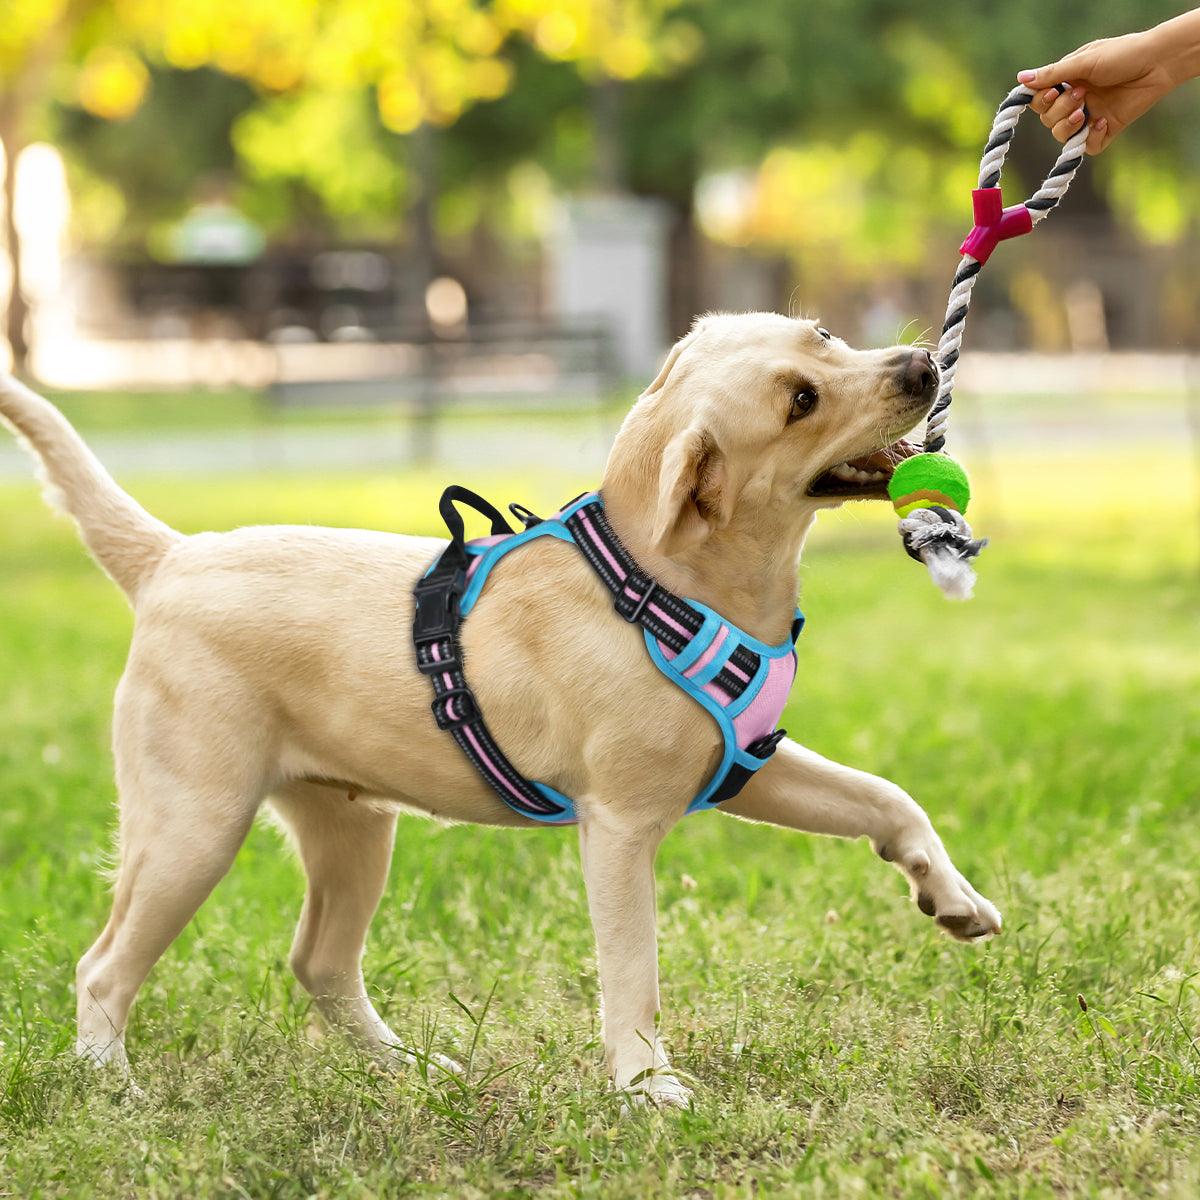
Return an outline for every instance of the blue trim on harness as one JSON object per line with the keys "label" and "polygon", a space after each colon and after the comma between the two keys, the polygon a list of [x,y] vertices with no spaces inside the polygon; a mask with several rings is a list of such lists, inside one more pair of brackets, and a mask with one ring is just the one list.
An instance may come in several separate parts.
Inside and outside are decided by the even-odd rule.
{"label": "blue trim on harness", "polygon": [[550,536],[575,545],[574,537],[564,523],[578,509],[599,499],[598,493],[592,492],[584,495],[565,508],[558,516],[541,521],[536,525],[490,546],[476,546],[471,543],[466,544],[467,553],[483,559],[474,570],[469,584],[459,604],[460,617],[465,618],[474,606],[492,568],[505,554],[539,537]]}
{"label": "blue trim on harness", "polygon": [[526,813],[521,814],[542,824],[557,825],[570,825],[578,822],[573,800],[547,785],[538,781],[530,780],[532,786],[563,809],[562,813],[551,816],[545,816]]}
{"label": "blue trim on harness", "polygon": [[[804,616],[797,608],[790,637],[773,647],[748,634],[699,601],[687,597],[686,602],[703,618],[700,628],[674,658],[667,657],[652,631],[643,627],[644,640],[652,662],[668,678],[705,709],[716,722],[722,738],[723,751],[720,765],[685,810],[690,813],[714,807],[726,797],[711,799],[719,793],[735,767],[750,775],[770,760],[770,748],[762,758],[740,747],[735,720],[759,695],[768,678],[772,662],[790,654],[795,656],[794,643],[804,625]],[[582,507],[604,503],[598,493],[590,492],[573,502],[556,515],[490,544],[467,542],[463,547],[470,558],[477,560],[458,605],[459,618],[464,620],[472,610],[496,563],[510,552],[544,536],[580,546],[565,522]],[[704,688],[720,674],[740,647],[758,656],[760,665],[741,694],[723,705]],[[574,801],[541,781],[527,780],[532,787],[563,810],[552,815],[517,809],[524,817],[543,824],[562,825],[577,821]],[[684,674],[715,646],[715,651],[706,665],[690,677]]]}
{"label": "blue trim on harness", "polygon": [[686,648],[671,661],[677,670],[686,671],[705,653],[709,645],[724,623],[718,615],[710,611],[706,613],[700,629]]}
{"label": "blue trim on harness", "polygon": [[[769,673],[771,660],[795,653],[793,638],[798,636],[804,625],[804,615],[796,608],[792,636],[775,646],[769,646],[727,622],[706,605],[689,597],[688,602],[705,615],[705,623],[700,633],[712,622],[716,632],[723,624],[729,631],[716,658],[724,662],[740,643],[762,657],[759,669],[743,694],[728,705],[720,705],[702,686],[719,672],[719,667],[708,676],[707,669],[690,678],[682,673],[703,654],[717,632],[710,636],[695,656],[681,667],[676,665],[685,655],[669,660],[650,631],[642,631],[652,662],[669,678],[707,711],[717,723],[723,738],[724,750],[721,762],[709,781],[687,807],[687,815],[712,806],[707,801],[719,788],[735,763],[754,773],[769,761],[747,753],[739,746],[734,720],[757,697]],[[689,649],[702,637],[698,634]]]}

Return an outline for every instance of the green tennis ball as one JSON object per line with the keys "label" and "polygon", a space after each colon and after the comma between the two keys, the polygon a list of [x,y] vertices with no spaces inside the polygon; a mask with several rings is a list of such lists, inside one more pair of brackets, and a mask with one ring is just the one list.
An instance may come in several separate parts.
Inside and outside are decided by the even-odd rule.
{"label": "green tennis ball", "polygon": [[898,514],[903,518],[915,509],[939,505],[965,515],[970,497],[970,488],[967,474],[958,462],[941,453],[922,453],[902,461],[896,467],[888,484],[888,493]]}

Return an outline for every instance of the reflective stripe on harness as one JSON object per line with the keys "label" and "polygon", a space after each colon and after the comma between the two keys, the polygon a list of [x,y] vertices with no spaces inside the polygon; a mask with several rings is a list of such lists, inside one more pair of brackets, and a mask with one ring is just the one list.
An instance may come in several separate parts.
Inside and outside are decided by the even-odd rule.
{"label": "reflective stripe on harness", "polygon": [[[413,634],[418,670],[430,677],[434,687],[433,712],[439,728],[449,732],[481,775],[511,809],[532,820],[561,825],[577,820],[573,800],[545,784],[525,778],[508,760],[490,733],[463,672],[459,632],[497,560],[541,536],[575,544],[614,599],[614,610],[623,620],[641,627],[651,661],[670,679],[710,713],[723,734],[722,762],[686,811],[709,809],[732,797],[771,756],[785,732],[775,729],[796,672],[795,643],[805,618],[797,609],[790,638],[775,646],[760,642],[700,602],[679,597],[642,571],[608,524],[598,492],[580,496],[553,517],[542,520],[519,505],[509,507],[526,528],[515,532],[497,509],[468,489],[447,487],[439,506],[452,540],[416,586]],[[457,503],[467,504],[491,520],[491,536],[467,542]]]}

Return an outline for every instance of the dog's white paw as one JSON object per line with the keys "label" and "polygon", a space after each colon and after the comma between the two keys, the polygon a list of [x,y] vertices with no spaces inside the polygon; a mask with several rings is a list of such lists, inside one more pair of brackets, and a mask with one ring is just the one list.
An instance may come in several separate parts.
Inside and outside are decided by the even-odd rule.
{"label": "dog's white paw", "polygon": [[951,936],[963,942],[978,942],[1002,932],[1002,918],[997,908],[977,891],[955,867],[935,834],[931,834],[906,850],[894,854],[887,845],[876,848],[880,856],[901,868],[909,880],[913,898],[921,912],[930,917]]}
{"label": "dog's white paw", "polygon": [[431,1067],[435,1067],[445,1074],[460,1078],[464,1077],[466,1073],[464,1067],[454,1059],[439,1053],[435,1053],[427,1057]]}
{"label": "dog's white paw", "polygon": [[123,1044],[120,1039],[113,1039],[98,1048],[80,1039],[76,1042],[75,1053],[78,1058],[93,1068],[102,1085],[113,1089],[114,1098],[125,1104],[146,1101],[147,1094],[131,1075]]}
{"label": "dog's white paw", "polygon": [[662,1109],[685,1109],[691,1106],[693,1097],[691,1090],[681,1083],[675,1075],[668,1070],[659,1069],[640,1078],[622,1090],[623,1097],[622,1114],[627,1114],[632,1107],[652,1106]]}
{"label": "dog's white paw", "polygon": [[465,1074],[465,1070],[456,1060],[436,1052],[427,1054],[423,1051],[414,1051],[401,1045],[383,1047],[376,1056],[376,1060],[383,1069],[394,1073],[402,1070],[414,1068],[426,1074],[432,1079],[447,1075],[462,1078]]}
{"label": "dog's white paw", "polygon": [[1001,932],[1002,926],[1001,915],[994,905],[974,889],[972,885],[947,860],[946,869],[936,873],[931,870],[922,880],[914,883],[916,904],[924,914],[933,918],[940,927],[957,940],[968,942],[984,940]]}

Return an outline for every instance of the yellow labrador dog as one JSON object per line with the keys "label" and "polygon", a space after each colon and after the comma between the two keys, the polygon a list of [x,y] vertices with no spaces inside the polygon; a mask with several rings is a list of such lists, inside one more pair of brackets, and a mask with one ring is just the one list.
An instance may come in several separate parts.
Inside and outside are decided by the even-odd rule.
{"label": "yellow labrador dog", "polygon": [[[87,548],[128,597],[137,615],[128,664],[116,692],[113,739],[120,808],[120,861],[109,922],[77,968],[78,1052],[125,1071],[124,1032],[132,1003],[146,975],[228,869],[264,800],[291,834],[309,880],[290,963],[326,1017],[384,1060],[408,1057],[366,994],[360,963],[367,929],[384,889],[400,807],[459,822],[521,824],[433,722],[428,681],[416,671],[410,636],[413,584],[446,543],[376,531],[264,526],[184,537],[146,512],[114,482],[55,407],[12,380],[0,376],[0,414],[39,456],[54,501],[75,519]],[[935,395],[936,369],[924,349],[854,350],[813,322],[771,314],[705,316],[675,347],[620,429],[601,484],[609,520],[628,550],[662,585],[706,604],[762,641],[775,645],[788,635],[796,598],[798,558],[817,511],[850,498],[882,497],[898,440],[924,417]],[[606,1056],[615,1086],[659,1105],[688,1103],[659,1036],[653,863],[658,845],[719,762],[722,740],[713,719],[652,665],[639,630],[614,617],[610,596],[577,550],[547,537],[497,567],[462,635],[472,685],[498,741],[520,772],[577,799],[584,878],[598,949]],[[905,872],[921,910],[963,941],[1000,931],[1000,914],[958,873],[924,811],[900,787],[787,742],[725,808],[736,816],[826,835],[869,838],[879,854]]]}

